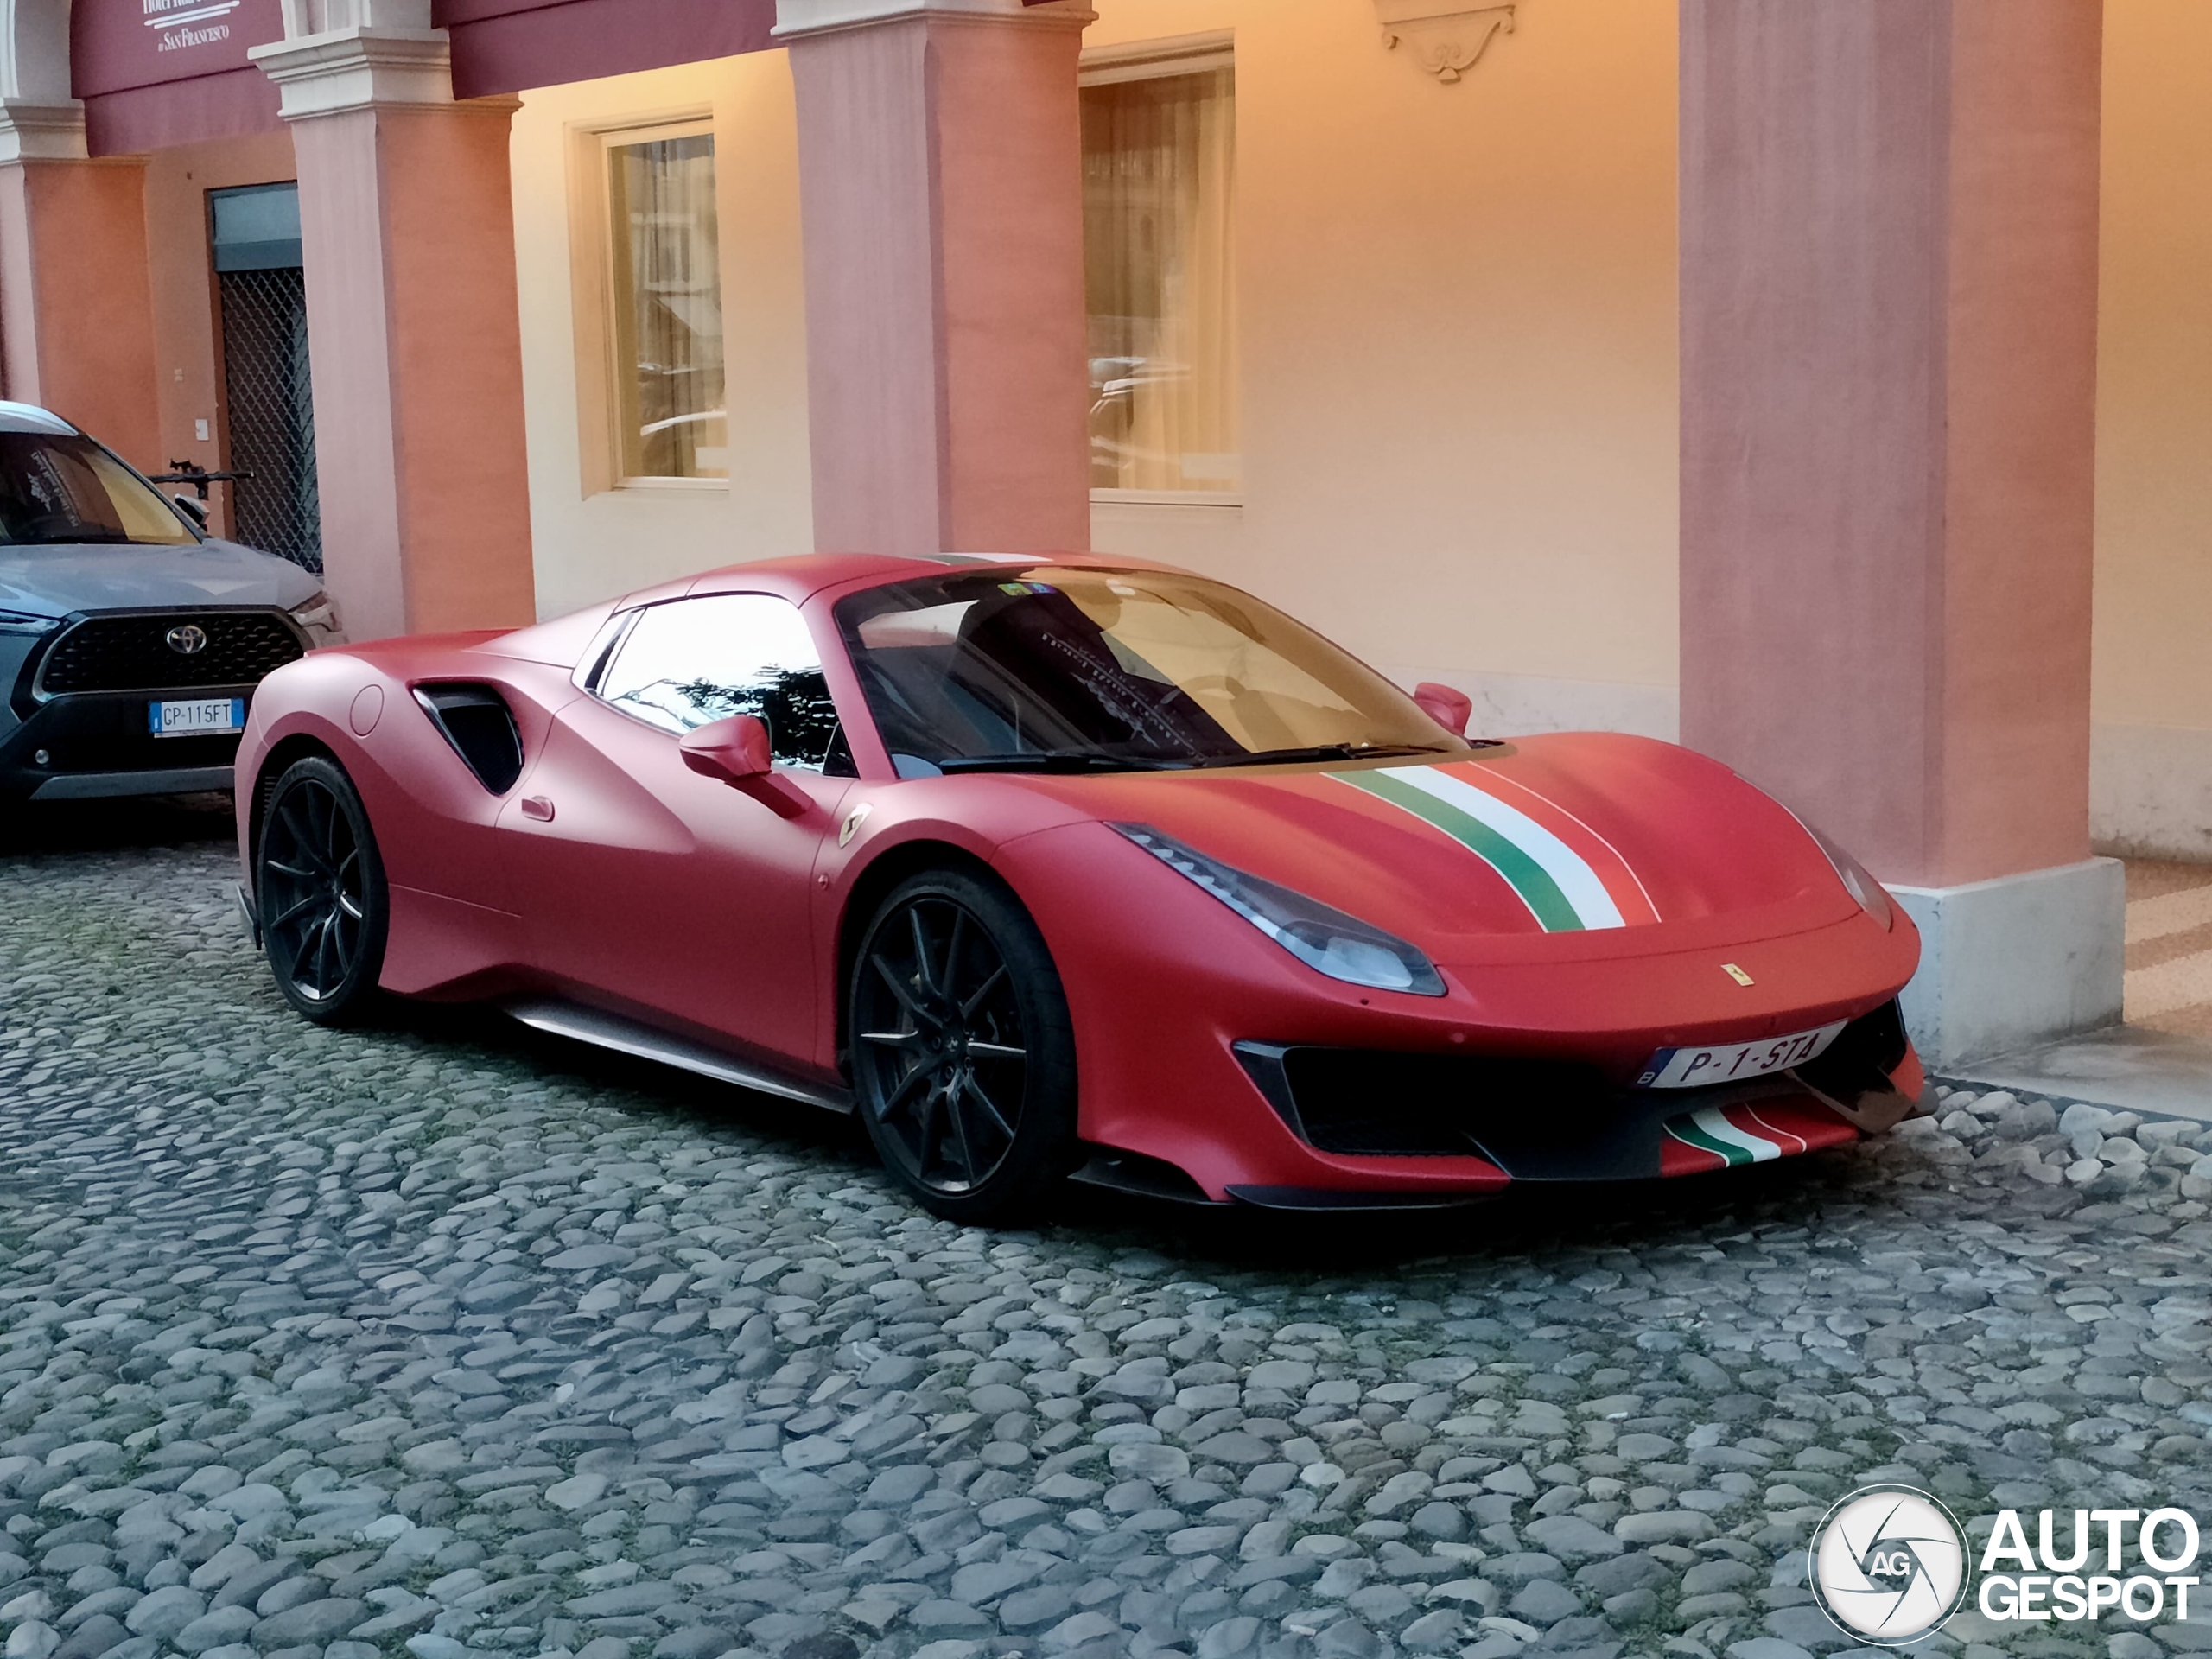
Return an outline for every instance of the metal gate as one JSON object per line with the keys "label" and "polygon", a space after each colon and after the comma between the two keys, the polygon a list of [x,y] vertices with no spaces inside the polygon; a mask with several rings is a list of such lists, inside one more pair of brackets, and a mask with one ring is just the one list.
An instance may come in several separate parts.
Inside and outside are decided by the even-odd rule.
{"label": "metal gate", "polygon": [[322,561],[308,333],[296,186],[285,184],[210,193],[221,324],[229,469],[247,475],[232,485],[232,532],[237,539],[320,572]]}

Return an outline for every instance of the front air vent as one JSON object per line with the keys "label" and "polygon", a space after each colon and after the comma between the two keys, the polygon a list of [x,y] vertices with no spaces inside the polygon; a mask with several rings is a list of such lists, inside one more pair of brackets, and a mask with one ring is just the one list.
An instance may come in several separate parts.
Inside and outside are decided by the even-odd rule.
{"label": "front air vent", "polygon": [[435,725],[485,788],[495,795],[505,794],[519,778],[524,760],[518,729],[507,703],[493,687],[472,683],[435,683],[416,686],[414,695]]}
{"label": "front air vent", "polygon": [[1617,1094],[1595,1067],[1573,1062],[1481,1056],[1449,1056],[1239,1041],[1233,1048],[1247,1073],[1293,1132],[1319,1150],[1350,1156],[1462,1156],[1480,1153],[1505,1125],[1545,1119],[1560,1112],[1603,1115]]}

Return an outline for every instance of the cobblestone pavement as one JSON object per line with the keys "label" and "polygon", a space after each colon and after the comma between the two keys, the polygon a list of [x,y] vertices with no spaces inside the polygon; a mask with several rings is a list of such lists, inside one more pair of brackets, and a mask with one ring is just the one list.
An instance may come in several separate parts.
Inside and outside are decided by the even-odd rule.
{"label": "cobblestone pavement", "polygon": [[[938,1222],[906,1205],[835,1122],[537,1039],[486,1014],[417,1015],[381,1032],[323,1033],[288,1014],[239,934],[213,821],[136,845],[0,856],[0,1615],[7,1659],[365,1659],[560,1652],[587,1659],[1040,1655],[1650,1654],[1796,1659],[1848,1646],[1809,1602],[1801,1545],[1832,1497],[1870,1478],[1912,1480],[1974,1516],[1998,1505],[2207,1505],[2206,1217],[2212,1170],[2194,1128],[1970,1094],[1885,1144],[1700,1181],[1501,1207],[1440,1223],[1287,1228],[1074,1198],[1051,1229],[992,1234]],[[1968,1615],[1932,1643],[1969,1659],[2212,1647],[2212,1626],[2045,1626],[2024,1640]]]}

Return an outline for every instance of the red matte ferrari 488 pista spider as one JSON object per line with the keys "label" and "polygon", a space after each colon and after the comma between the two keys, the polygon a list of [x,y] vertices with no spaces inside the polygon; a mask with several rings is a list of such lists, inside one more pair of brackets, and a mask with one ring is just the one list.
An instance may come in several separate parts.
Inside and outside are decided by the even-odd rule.
{"label": "red matte ferrari 488 pista spider", "polygon": [[244,894],[282,993],[308,1019],[342,1022],[377,995],[495,1001],[539,1028],[671,1061],[791,1099],[858,1113],[887,1166],[925,1205],[962,1220],[999,1216],[1067,1174],[1160,1194],[1286,1209],[1438,1205],[1523,1183],[1675,1175],[1793,1154],[1888,1128],[1914,1108],[1923,1083],[1895,1003],[1919,951],[1914,928],[1859,866],[1720,764],[1668,744],[1608,734],[1468,741],[1465,698],[1436,685],[1407,695],[1313,632],[1247,594],[1186,573],[1103,558],[836,556],[737,566],[514,632],[398,639],[315,652],[263,683],[237,762]]}

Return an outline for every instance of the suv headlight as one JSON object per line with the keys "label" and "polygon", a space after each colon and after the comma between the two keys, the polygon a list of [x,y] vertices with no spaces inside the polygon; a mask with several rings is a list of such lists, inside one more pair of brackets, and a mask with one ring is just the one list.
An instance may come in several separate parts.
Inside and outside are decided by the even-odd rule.
{"label": "suv headlight", "polygon": [[1222,863],[1147,824],[1112,823],[1110,827],[1231,909],[1306,965],[1327,976],[1352,985],[1433,996],[1445,995],[1447,988],[1427,957],[1412,944],[1311,898]]}
{"label": "suv headlight", "polygon": [[334,605],[327,594],[321,591],[301,605],[292,608],[289,614],[303,628],[321,637],[317,643],[330,644],[342,638],[342,626]]}
{"label": "suv headlight", "polygon": [[1854,858],[1824,834],[1800,818],[1800,823],[1827,858],[1844,887],[1862,909],[1888,930],[1894,929],[1893,903],[1883,887]]}
{"label": "suv headlight", "polygon": [[59,620],[50,617],[0,610],[0,633],[37,636],[54,631],[60,626]]}

